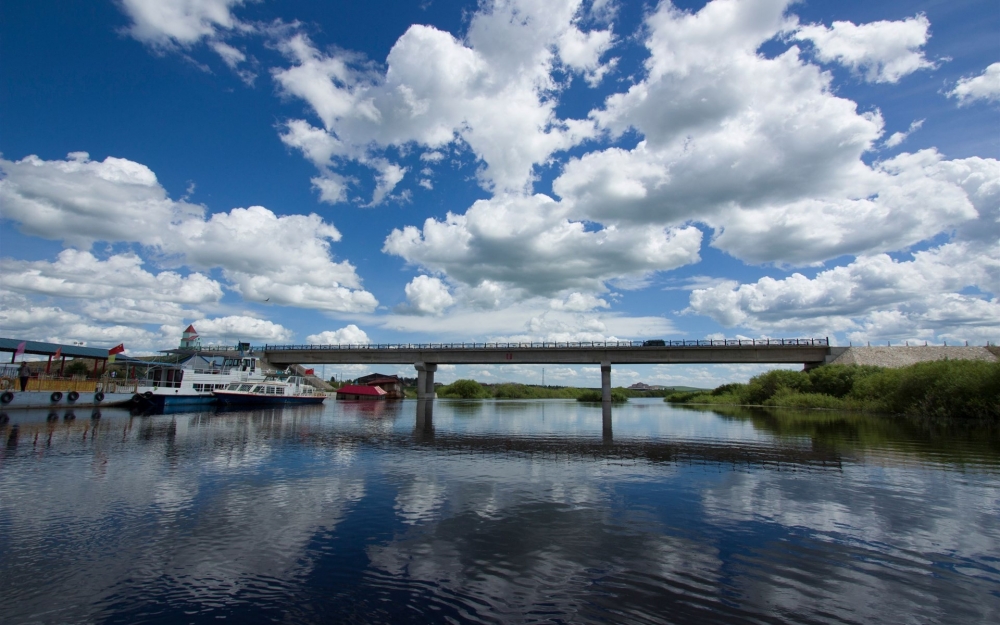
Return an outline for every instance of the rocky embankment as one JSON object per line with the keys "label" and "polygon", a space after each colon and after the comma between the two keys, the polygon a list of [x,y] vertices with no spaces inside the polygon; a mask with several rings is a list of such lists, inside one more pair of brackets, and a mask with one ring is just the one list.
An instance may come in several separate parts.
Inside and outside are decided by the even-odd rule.
{"label": "rocky embankment", "polygon": [[889,368],[900,368],[920,362],[943,360],[979,360],[993,362],[998,360],[1000,349],[995,347],[935,346],[877,346],[875,347],[850,347],[842,354],[830,362],[830,364],[844,364],[871,365]]}

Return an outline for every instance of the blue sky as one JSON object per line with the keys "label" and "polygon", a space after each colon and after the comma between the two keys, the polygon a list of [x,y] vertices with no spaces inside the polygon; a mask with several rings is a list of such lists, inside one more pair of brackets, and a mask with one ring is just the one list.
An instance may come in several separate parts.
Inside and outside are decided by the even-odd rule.
{"label": "blue sky", "polygon": [[[333,3],[220,0],[136,0],[5,3],[0,24],[0,276],[0,332],[5,336],[109,346],[124,342],[131,354],[173,347],[192,322],[207,342],[307,343],[829,336],[835,343],[901,341],[983,343],[1000,339],[1000,9],[987,2],[789,2],[785,0],[716,0],[712,2],[532,1]],[[618,381],[711,382],[746,377],[750,368],[618,370]],[[448,370],[441,375],[534,380],[536,368]],[[584,367],[547,371],[547,381],[573,383],[592,376]]]}

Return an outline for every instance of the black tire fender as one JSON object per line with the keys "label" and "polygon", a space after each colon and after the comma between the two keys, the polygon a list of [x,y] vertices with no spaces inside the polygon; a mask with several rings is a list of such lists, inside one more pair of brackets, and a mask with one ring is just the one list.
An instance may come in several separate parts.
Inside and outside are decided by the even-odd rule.
{"label": "black tire fender", "polygon": [[58,402],[62,399],[63,395],[60,391],[54,391],[50,396],[50,400],[53,402]]}
{"label": "black tire fender", "polygon": [[11,402],[14,398],[14,394],[9,391],[5,391],[0,396],[0,403],[6,404]]}
{"label": "black tire fender", "polygon": [[67,394],[67,398],[69,402],[74,402],[78,400],[79,398],[79,393],[76,391],[71,391]]}
{"label": "black tire fender", "polygon": [[99,402],[103,401],[105,396],[103,392],[99,391],[95,393],[94,397],[94,401],[99,403]]}

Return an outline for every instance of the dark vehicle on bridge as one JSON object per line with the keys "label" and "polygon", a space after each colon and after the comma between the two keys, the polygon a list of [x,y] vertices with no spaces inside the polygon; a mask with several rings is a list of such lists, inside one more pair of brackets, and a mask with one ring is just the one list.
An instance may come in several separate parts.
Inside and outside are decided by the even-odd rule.
{"label": "dark vehicle on bridge", "polygon": [[661,347],[665,346],[665,340],[654,339],[656,340],[647,340],[643,342],[643,347]]}

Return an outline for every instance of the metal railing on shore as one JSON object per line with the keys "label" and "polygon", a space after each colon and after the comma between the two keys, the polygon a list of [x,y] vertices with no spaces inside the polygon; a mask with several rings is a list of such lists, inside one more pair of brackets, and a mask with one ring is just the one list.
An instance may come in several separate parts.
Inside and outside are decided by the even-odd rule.
{"label": "metal railing on shore", "polygon": [[482,343],[459,343],[351,344],[318,345],[314,344],[290,345],[266,345],[254,347],[254,351],[331,350],[356,350],[449,349],[503,350],[518,349],[572,349],[589,348],[622,349],[678,347],[789,347],[811,346],[816,347],[829,347],[829,338],[798,338],[794,339],[728,339],[706,340],[633,341],[578,342]]}
{"label": "metal railing on shore", "polygon": [[[111,378],[91,379],[82,379],[61,377],[43,374],[42,376],[29,378],[24,391],[47,392],[53,391],[66,392],[75,391],[79,393],[91,393],[100,391],[106,393],[135,393],[139,381],[132,379],[128,380]],[[21,385],[18,377],[4,376],[0,378],[0,390],[19,390]]]}

